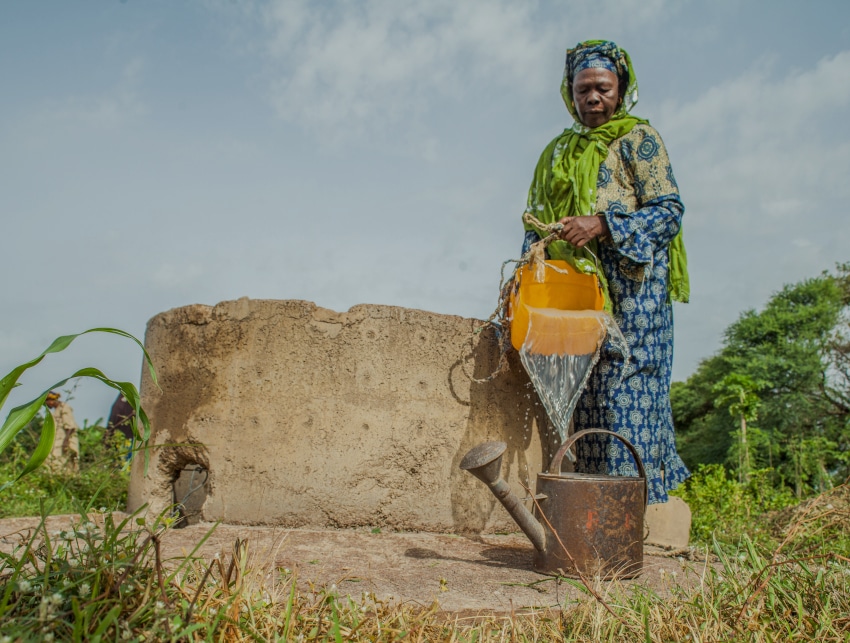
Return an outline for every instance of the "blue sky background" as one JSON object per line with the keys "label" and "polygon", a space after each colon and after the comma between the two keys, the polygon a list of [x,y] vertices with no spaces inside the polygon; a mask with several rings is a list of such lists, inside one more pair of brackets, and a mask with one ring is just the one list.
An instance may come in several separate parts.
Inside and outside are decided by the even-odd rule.
{"label": "blue sky background", "polygon": [[[147,319],[171,307],[239,298],[305,299],[341,312],[358,303],[389,304],[486,319],[496,303],[500,264],[519,255],[522,233],[519,219],[536,159],[547,142],[571,123],[558,93],[565,50],[583,38],[611,38],[631,52],[642,95],[634,113],[650,119],[665,139],[686,207],[685,231],[692,281],[692,304],[676,306],[676,379],[683,379],[718,348],[723,331],[744,309],[761,306],[775,290],[850,259],[850,2],[636,0],[535,2],[502,0],[202,1],[139,0],[84,2],[21,0],[0,4],[0,242],[4,279],[0,312],[0,371],[37,355],[54,337],[96,326],[115,326],[143,336]],[[13,404],[83,364],[98,366],[116,378],[138,381],[141,355],[128,341],[89,336],[27,377]],[[91,381],[74,391],[78,421],[107,415],[112,392]]]}

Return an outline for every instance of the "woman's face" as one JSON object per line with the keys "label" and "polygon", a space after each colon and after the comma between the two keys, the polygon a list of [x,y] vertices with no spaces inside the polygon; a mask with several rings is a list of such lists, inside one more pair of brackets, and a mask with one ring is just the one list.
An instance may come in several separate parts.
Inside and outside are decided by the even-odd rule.
{"label": "woman's face", "polygon": [[572,84],[573,99],[577,113],[582,124],[590,128],[600,127],[611,119],[619,104],[619,97],[618,78],[616,74],[606,69],[596,68],[588,68],[577,73]]}

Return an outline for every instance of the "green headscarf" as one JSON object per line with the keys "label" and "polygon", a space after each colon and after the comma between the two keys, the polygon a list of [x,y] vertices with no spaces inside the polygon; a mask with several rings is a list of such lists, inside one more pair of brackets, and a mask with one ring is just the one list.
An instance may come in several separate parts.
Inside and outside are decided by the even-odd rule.
{"label": "green headscarf", "polygon": [[[573,49],[567,51],[566,65],[561,90],[564,101],[575,121],[575,125],[553,140],[540,156],[529,193],[529,211],[543,224],[555,223],[565,216],[587,216],[594,215],[599,167],[608,155],[608,144],[629,133],[636,124],[649,122],[628,113],[638,100],[638,86],[630,58],[626,51],[609,41],[592,40],[580,43]],[[571,93],[574,76],[580,69],[595,66],[615,69],[619,79],[622,99],[620,106],[609,121],[598,127],[590,129],[582,125],[575,107]],[[598,264],[598,242],[596,238],[580,249],[565,241],[554,241],[548,247],[550,258],[565,260],[581,273],[597,273],[605,295],[606,309],[611,309],[606,277]],[[689,296],[689,285],[686,255],[681,230],[668,247],[669,259],[669,292],[672,299],[687,303]],[[535,230],[544,237],[545,232],[526,223],[526,230]]]}

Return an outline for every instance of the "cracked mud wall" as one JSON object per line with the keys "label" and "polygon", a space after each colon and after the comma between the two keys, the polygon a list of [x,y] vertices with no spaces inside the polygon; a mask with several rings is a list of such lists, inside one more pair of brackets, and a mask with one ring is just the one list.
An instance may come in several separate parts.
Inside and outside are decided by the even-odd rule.
{"label": "cracked mud wall", "polygon": [[141,456],[133,464],[129,501],[131,511],[147,501],[156,512],[173,502],[173,480],[186,465],[198,464],[208,471],[202,518],[230,523],[269,524],[291,527],[374,527],[441,532],[516,531],[515,525],[484,485],[457,467],[466,451],[481,442],[498,439],[508,443],[502,474],[521,497],[552,452],[546,441],[545,415],[517,360],[512,360],[510,371],[485,384],[472,382],[463,369],[481,379],[497,368],[498,348],[491,330],[473,336],[476,320],[390,306],[359,305],[341,314],[308,302],[240,299],[212,306],[194,305],[168,311],[150,319],[145,340],[158,374],[159,388],[143,373],[142,398],[153,428],[151,457],[146,475]]}

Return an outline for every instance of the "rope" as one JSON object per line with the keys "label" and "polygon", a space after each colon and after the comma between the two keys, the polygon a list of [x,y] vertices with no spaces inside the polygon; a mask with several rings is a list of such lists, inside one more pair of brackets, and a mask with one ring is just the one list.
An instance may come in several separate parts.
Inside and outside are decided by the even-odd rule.
{"label": "rope", "polygon": [[[484,378],[477,378],[467,371],[467,354],[464,350],[460,358],[462,372],[473,382],[479,384],[488,383],[508,369],[507,355],[510,345],[510,325],[508,321],[508,313],[511,289],[515,281],[517,272],[525,265],[538,266],[541,271],[547,267],[561,273],[567,272],[545,262],[545,250],[552,241],[559,240],[559,234],[563,227],[561,223],[544,224],[528,211],[523,216],[524,222],[545,232],[546,236],[531,245],[528,251],[519,259],[510,259],[502,263],[500,274],[499,295],[495,310],[481,326],[474,330],[469,342],[472,349],[474,337],[491,325],[495,330],[499,347],[499,359],[496,370]],[[505,269],[508,264],[515,264],[509,279],[505,281]]]}
{"label": "rope", "polygon": [[[518,271],[525,265],[536,266],[536,277],[538,281],[544,281],[544,272],[547,268],[562,274],[568,274],[568,271],[547,263],[545,258],[546,248],[554,241],[560,240],[560,234],[564,227],[560,222],[544,224],[531,213],[526,211],[523,215],[523,222],[546,234],[530,246],[528,251],[519,259],[513,259],[503,262],[500,275],[499,296],[495,310],[481,326],[474,330],[470,342],[470,348],[473,347],[474,336],[480,334],[487,326],[492,326],[495,330],[499,345],[499,359],[496,370],[484,378],[476,378],[467,371],[466,361],[469,354],[463,351],[460,357],[461,368],[464,374],[474,383],[488,383],[508,369],[507,355],[510,344],[510,326],[507,318],[511,291]],[[505,267],[509,264],[516,264],[509,279],[505,282]],[[585,250],[592,255],[598,271],[600,262],[595,254],[585,245]]]}

